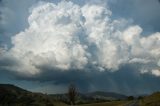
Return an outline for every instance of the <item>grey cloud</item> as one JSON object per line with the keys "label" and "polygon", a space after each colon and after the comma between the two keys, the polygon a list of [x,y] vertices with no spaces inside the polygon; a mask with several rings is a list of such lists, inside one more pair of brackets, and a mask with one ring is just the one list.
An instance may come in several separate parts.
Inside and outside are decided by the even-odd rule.
{"label": "grey cloud", "polygon": [[[134,64],[135,65],[130,65],[122,67],[121,67],[119,71],[115,72],[109,72],[107,71],[103,72],[99,72],[95,70],[89,71],[84,71],[78,70],[80,71],[75,70],[69,71],[49,70],[46,70],[42,73],[33,77],[28,77],[19,75],[14,75],[15,79],[20,81],[39,82],[39,83],[47,86],[48,85],[64,86],[64,88],[68,88],[66,87],[71,83],[75,83],[79,90],[79,91],[83,92],[100,90],[103,91],[108,91],[121,93],[129,95],[133,95],[144,94],[150,93],[156,91],[160,88],[159,84],[160,78],[158,78],[149,74],[139,74],[137,70],[139,69],[134,67],[139,67],[138,65]],[[62,92],[63,92],[67,89],[63,89]],[[54,89],[54,87],[52,88],[51,86],[51,89]]]}
{"label": "grey cloud", "polygon": [[[141,66],[141,64],[128,64],[124,66],[121,66],[118,71],[114,72],[106,71],[99,72],[94,68],[88,68],[91,70],[67,70],[69,71],[59,70],[55,69],[44,66],[38,67],[40,70],[44,70],[39,73],[39,74],[31,76],[31,75],[27,76],[22,74],[18,74],[16,73],[11,69],[5,69],[1,67],[2,66],[11,66],[17,64],[16,61],[10,59],[3,61],[3,59],[0,59],[0,71],[1,82],[5,82],[9,80],[10,84],[12,79],[12,83],[19,82],[19,81],[24,82],[22,81],[28,82],[28,89],[31,90],[36,89],[39,93],[42,89],[44,93],[45,92],[52,93],[52,92],[55,88],[54,89],[55,86],[63,88],[56,92],[65,92],[67,88],[70,83],[75,83],[78,88],[81,92],[95,91],[98,90],[116,92],[125,94],[130,95],[143,94],[150,93],[156,91],[160,89],[160,85],[159,84],[160,78],[153,75],[147,73],[143,74],[139,73]],[[41,86],[38,90],[38,85],[48,86],[48,88],[46,89],[45,87],[43,90]],[[35,83],[38,83],[37,87],[31,85]],[[21,84],[23,86],[24,86],[22,82]],[[49,89],[50,89],[50,91],[46,91]]]}

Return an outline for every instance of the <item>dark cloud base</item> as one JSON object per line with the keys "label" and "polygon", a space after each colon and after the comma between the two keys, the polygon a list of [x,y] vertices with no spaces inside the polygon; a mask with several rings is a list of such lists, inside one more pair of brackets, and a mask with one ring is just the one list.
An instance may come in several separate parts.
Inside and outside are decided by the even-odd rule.
{"label": "dark cloud base", "polygon": [[[120,70],[119,70],[115,72],[109,72],[107,71],[103,72],[99,72],[95,70],[86,71],[78,70],[67,71],[51,70],[46,70],[42,73],[33,77],[34,76],[28,76],[28,77],[20,75],[15,74],[10,72],[7,73],[6,69],[5,71],[6,71],[5,74],[10,76],[7,78],[11,78],[17,81],[20,80],[18,81],[36,82],[43,83],[41,84],[48,85],[65,86],[67,87],[70,83],[74,83],[78,88],[81,92],[87,92],[100,90],[101,91],[108,91],[121,93],[131,95],[145,94],[160,90],[160,84],[159,86],[160,78],[158,77],[156,77],[149,74],[138,74],[138,70],[136,70],[135,66],[128,65],[128,66],[121,67]],[[5,72],[3,71],[1,70],[1,73]],[[27,85],[30,86],[32,85]]]}

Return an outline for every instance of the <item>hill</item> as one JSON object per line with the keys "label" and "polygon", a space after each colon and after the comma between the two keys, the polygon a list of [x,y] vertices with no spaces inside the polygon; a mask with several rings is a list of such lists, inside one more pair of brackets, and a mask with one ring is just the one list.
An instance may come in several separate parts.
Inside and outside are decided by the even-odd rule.
{"label": "hill", "polygon": [[11,93],[27,93],[28,92],[29,94],[29,91],[23,89],[13,85],[9,84],[0,84],[0,95],[1,93],[0,97],[2,94]]}
{"label": "hill", "polygon": [[0,105],[6,106],[10,106],[10,105],[15,106],[19,105],[17,106],[54,106],[52,99],[51,101],[50,98],[48,96],[40,93],[33,93],[18,87],[13,85],[7,84],[0,84]]}
{"label": "hill", "polygon": [[152,94],[141,99],[139,103],[140,103],[140,106],[160,106],[160,92],[156,92]]}

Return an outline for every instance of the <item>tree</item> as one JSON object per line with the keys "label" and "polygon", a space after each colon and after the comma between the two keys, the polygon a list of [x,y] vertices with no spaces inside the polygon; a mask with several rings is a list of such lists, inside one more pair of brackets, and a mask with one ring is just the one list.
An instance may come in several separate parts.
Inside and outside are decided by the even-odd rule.
{"label": "tree", "polygon": [[70,84],[68,89],[68,93],[69,101],[71,105],[75,105],[75,102],[77,94],[77,90],[75,85],[74,84]]}
{"label": "tree", "polygon": [[130,100],[134,100],[134,97],[132,96],[130,96],[126,99]]}

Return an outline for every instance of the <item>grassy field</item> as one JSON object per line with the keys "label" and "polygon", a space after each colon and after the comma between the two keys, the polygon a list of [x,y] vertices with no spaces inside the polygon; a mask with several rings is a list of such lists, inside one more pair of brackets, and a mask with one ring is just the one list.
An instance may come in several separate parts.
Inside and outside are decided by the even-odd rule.
{"label": "grassy field", "polygon": [[145,97],[141,100],[140,101],[140,106],[160,106],[160,92],[155,92],[157,93],[153,93],[152,95]]}
{"label": "grassy field", "polygon": [[[123,105],[130,103],[127,101],[112,101],[114,102],[110,102],[98,103],[93,103],[89,104],[75,105],[78,106],[125,106]],[[55,103],[55,106],[70,106],[63,103],[57,103],[59,102]]]}
{"label": "grassy field", "polygon": [[128,101],[112,101],[114,102],[110,102],[98,103],[89,104],[79,105],[80,106],[125,106],[123,105],[128,103]]}

